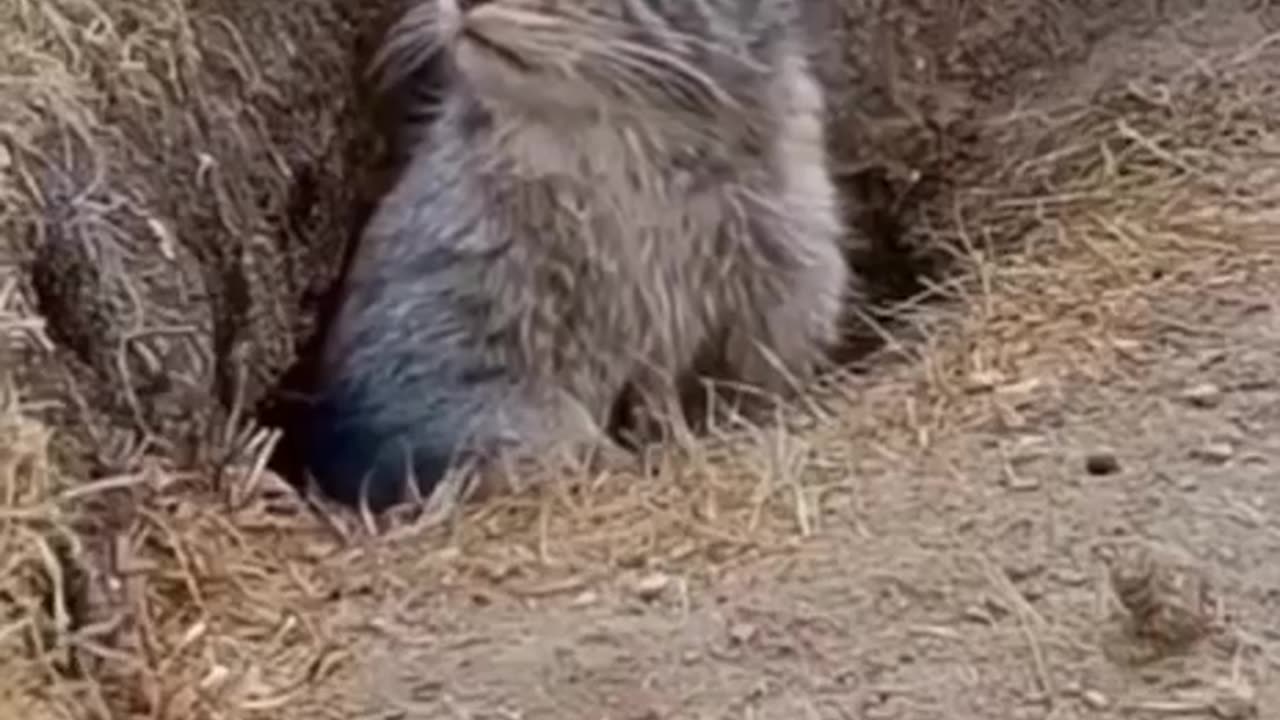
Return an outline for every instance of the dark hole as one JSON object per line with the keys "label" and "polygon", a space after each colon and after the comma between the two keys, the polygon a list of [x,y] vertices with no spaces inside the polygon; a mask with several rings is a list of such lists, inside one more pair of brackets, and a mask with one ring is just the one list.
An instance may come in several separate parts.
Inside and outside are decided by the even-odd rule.
{"label": "dark hole", "polygon": [[[313,330],[298,345],[296,358],[258,408],[257,417],[262,424],[282,430],[282,437],[268,467],[296,486],[304,486],[301,430],[316,382],[322,348],[339,303],[357,240],[390,178],[404,159],[403,138],[395,131],[409,120],[429,123],[442,70],[438,62],[430,62],[405,81],[428,89],[411,97],[394,91],[385,96],[393,100],[378,100],[368,93],[356,99],[351,125],[355,130],[343,149],[343,161],[337,164],[349,173],[341,177],[321,177],[316,167],[297,175],[288,207],[296,233],[314,236],[312,257],[317,264],[335,256],[341,257],[331,282],[313,288],[299,310]],[[340,184],[361,189],[349,209],[346,228],[302,228],[304,217],[314,204],[343,194],[323,192],[323,183]],[[357,77],[356,87],[368,87],[363,78],[373,53],[376,34],[368,33],[359,42],[350,71]]]}

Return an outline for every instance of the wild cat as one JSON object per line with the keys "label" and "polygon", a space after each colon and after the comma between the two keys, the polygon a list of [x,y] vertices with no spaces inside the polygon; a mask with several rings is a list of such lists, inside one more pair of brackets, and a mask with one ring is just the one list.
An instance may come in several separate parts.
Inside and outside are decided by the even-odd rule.
{"label": "wild cat", "polygon": [[703,358],[714,357],[721,377],[771,393],[788,392],[810,375],[833,343],[852,277],[840,244],[845,233],[825,151],[824,98],[809,64],[802,0],[421,0],[409,8],[386,38],[381,60],[388,81],[406,77],[432,56],[444,61],[445,77],[440,104],[360,239],[321,361],[321,381],[307,424],[306,470],[330,496],[378,511],[412,496],[427,497],[448,471],[467,461],[490,467],[499,459],[614,447],[604,434],[610,413],[624,388],[637,388],[651,409],[667,408],[673,389]]}

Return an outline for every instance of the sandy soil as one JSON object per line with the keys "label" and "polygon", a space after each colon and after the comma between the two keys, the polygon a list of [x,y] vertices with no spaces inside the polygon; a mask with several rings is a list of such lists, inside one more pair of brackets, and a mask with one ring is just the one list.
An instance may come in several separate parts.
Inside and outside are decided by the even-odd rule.
{"label": "sandy soil", "polygon": [[[873,452],[856,461],[845,492],[828,500],[816,538],[750,563],[712,583],[617,588],[531,604],[409,609],[391,620],[396,626],[434,629],[427,647],[398,645],[390,632],[382,653],[369,654],[367,689],[385,709],[411,698],[421,705],[406,717],[530,718],[1065,718],[1266,717],[1280,706],[1280,574],[1270,561],[1280,550],[1277,479],[1280,463],[1280,387],[1275,378],[1280,345],[1280,263],[1214,277],[1212,290],[1162,292],[1154,308],[1163,319],[1148,336],[1131,338],[1138,355],[1104,385],[1077,375],[1040,388],[1020,406],[1018,430],[997,427],[939,440],[928,453]],[[1207,571],[1225,606],[1226,627],[1186,651],[1159,658],[1135,654],[1106,573],[1106,549],[1140,538],[1176,546]],[[1114,456],[1116,472],[1091,474],[1089,457]]]}

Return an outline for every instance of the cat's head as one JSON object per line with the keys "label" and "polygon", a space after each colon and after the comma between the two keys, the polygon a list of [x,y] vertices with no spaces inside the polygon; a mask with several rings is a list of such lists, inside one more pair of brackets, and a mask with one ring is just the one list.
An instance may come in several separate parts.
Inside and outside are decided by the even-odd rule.
{"label": "cat's head", "polygon": [[439,54],[451,68],[451,82],[494,110],[569,120],[604,113],[672,118],[743,119],[764,101],[784,43],[794,42],[799,0],[418,0],[389,34],[376,67],[385,80],[396,81]]}

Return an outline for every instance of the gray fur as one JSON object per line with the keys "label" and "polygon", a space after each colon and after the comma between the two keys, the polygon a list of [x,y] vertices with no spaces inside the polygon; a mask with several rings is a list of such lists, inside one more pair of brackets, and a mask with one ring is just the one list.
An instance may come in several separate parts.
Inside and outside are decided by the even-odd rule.
{"label": "gray fur", "polygon": [[[839,245],[844,232],[825,155],[822,94],[809,69],[799,0],[497,0],[472,4],[466,19],[455,0],[418,2],[391,37],[380,60],[383,77],[394,81],[438,49],[450,68],[444,100],[432,127],[364,232],[322,362],[324,382],[312,426],[311,471],[332,494],[354,502],[362,493],[375,509],[399,501],[405,468],[414,470],[425,494],[466,454],[485,460],[505,449],[531,456],[555,447],[587,448],[601,444],[607,416],[625,385],[639,386],[648,398],[662,397],[703,352],[717,352],[730,379],[780,393],[809,376],[834,340],[850,274]],[[463,22],[483,43],[461,39]]]}

